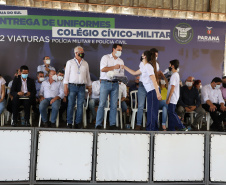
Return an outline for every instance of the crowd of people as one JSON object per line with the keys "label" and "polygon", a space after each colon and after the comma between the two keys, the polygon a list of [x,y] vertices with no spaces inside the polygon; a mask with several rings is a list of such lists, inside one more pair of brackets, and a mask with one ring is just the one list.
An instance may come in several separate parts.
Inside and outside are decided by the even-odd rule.
{"label": "crowd of people", "polygon": [[[56,127],[56,121],[58,113],[61,117],[66,111],[67,127],[70,129],[74,128],[78,129],[83,127],[83,108],[86,97],[86,91],[88,91],[90,98],[88,104],[88,109],[91,113],[90,118],[96,129],[102,129],[102,125],[104,117],[104,112],[108,99],[110,104],[109,124],[109,128],[113,130],[117,129],[116,124],[116,119],[119,93],[121,98],[121,106],[122,110],[129,118],[128,97],[131,93],[127,93],[127,85],[117,79],[111,78],[110,72],[116,75],[124,76],[125,70],[136,77],[134,84],[129,87],[129,92],[137,90],[137,103],[136,130],[142,129],[142,119],[145,105],[147,101],[147,117],[146,130],[151,131],[165,130],[174,131],[176,130],[185,131],[189,130],[184,125],[186,114],[191,113],[195,113],[195,118],[190,127],[194,130],[198,130],[198,124],[202,122],[204,116],[208,111],[212,119],[211,130],[216,131],[223,131],[226,112],[225,102],[226,98],[226,77],[221,78],[214,77],[211,83],[202,87],[201,80],[196,80],[190,75],[186,80],[184,86],[181,86],[180,76],[178,72],[179,68],[179,62],[177,59],[169,61],[169,68],[163,72],[160,70],[158,60],[158,50],[154,48],[143,52],[140,59],[140,64],[137,70],[133,70],[126,66],[120,57],[122,53],[123,48],[121,44],[114,44],[111,53],[103,56],[100,62],[100,79],[96,81],[91,81],[88,62],[84,61],[85,51],[80,45],[74,48],[75,57],[67,62],[63,69],[56,72],[55,68],[51,64],[50,56],[46,56],[42,59],[44,64],[37,67],[37,79],[35,81],[29,77],[29,70],[28,66],[23,65],[17,71],[13,80],[7,84],[9,90],[7,95],[6,86],[6,82],[2,76],[0,78],[0,115],[6,109],[13,114],[12,122],[12,126],[16,127],[19,126],[18,117],[21,110],[21,105],[23,105],[25,122],[24,126],[30,126],[30,115],[31,107],[37,119],[40,113],[43,127]],[[159,128],[159,110],[162,110],[161,122],[162,128]],[[48,115],[48,108],[51,107],[51,117],[49,122]],[[73,113],[76,105],[76,116],[73,121]],[[129,119],[126,119],[127,128],[130,128],[129,123]],[[9,96],[8,102],[6,106],[6,96]]]}

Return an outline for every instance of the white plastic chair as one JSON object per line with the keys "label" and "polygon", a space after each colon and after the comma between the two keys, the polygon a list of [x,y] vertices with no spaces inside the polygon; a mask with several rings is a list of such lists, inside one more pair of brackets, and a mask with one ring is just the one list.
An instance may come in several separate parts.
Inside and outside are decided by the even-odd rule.
{"label": "white plastic chair", "polygon": [[[119,111],[120,121],[120,125],[122,130],[123,128],[122,115],[121,100],[121,94],[119,90],[118,99],[118,104],[116,118],[116,126],[117,128],[119,124],[118,121],[118,113]],[[110,99],[108,94],[107,105],[108,106],[104,108],[104,129],[106,129],[107,115],[108,111],[110,111]]]}
{"label": "white plastic chair", "polygon": [[[56,126],[58,129],[59,125],[59,109],[58,112],[56,122]],[[50,111],[49,121],[51,119],[52,109],[51,111],[52,107],[53,106],[48,106],[48,111],[50,108],[51,112]],[[39,123],[38,125],[40,128],[41,124],[41,113],[39,117]]]}
{"label": "white plastic chair", "polygon": [[[89,94],[87,89],[85,90],[86,96],[86,104],[85,106],[83,102],[83,127],[86,128],[87,126],[87,111],[89,100]],[[74,109],[73,116],[73,121],[72,125],[74,126],[75,115],[77,108],[77,99],[76,102]]]}
{"label": "white plastic chair", "polygon": [[[136,114],[138,110],[137,105],[138,107],[137,103],[138,105],[137,96],[138,90],[135,90],[130,92],[131,107],[132,113],[131,124],[131,128],[134,129],[135,125],[135,120]],[[134,100],[133,98],[134,96]]]}

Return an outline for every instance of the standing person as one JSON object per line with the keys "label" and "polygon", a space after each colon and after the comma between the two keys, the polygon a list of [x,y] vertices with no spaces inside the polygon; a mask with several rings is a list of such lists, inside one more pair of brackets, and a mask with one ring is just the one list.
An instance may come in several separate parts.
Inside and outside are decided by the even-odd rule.
{"label": "standing person", "polygon": [[85,55],[84,50],[81,46],[78,46],[74,48],[75,58],[71,59],[72,60],[67,61],[66,66],[64,78],[64,90],[65,96],[69,96],[68,97],[67,118],[68,128],[72,128],[73,118],[73,113],[76,99],[77,97],[77,110],[75,123],[74,127],[77,128],[81,128],[81,126],[83,115],[83,105],[85,97],[85,87],[87,84],[88,88],[90,94],[91,89],[91,85],[92,83],[90,78],[89,67],[88,63],[83,59]]}
{"label": "standing person", "polygon": [[4,78],[0,75],[0,116],[4,110],[6,105],[5,94],[6,90],[5,92],[5,84],[6,82]]}
{"label": "standing person", "polygon": [[202,106],[205,110],[206,111],[210,113],[211,118],[213,121],[212,125],[210,126],[211,130],[216,131],[223,131],[222,124],[221,124],[224,119],[225,119],[226,115],[225,101],[224,101],[221,90],[220,89],[222,81],[221,78],[217,77],[215,77],[211,82],[210,84],[205,85],[202,89]]}
{"label": "standing person", "polygon": [[179,61],[176,59],[171,61],[170,60],[169,71],[172,71],[172,75],[168,86],[167,99],[166,103],[168,104],[168,130],[171,131],[175,131],[175,127],[182,131],[188,131],[184,125],[183,125],[175,111],[177,102],[178,102],[179,97],[180,93],[179,94],[180,88],[180,78],[178,73],[177,70],[179,66]]}
{"label": "standing person", "polygon": [[45,56],[43,59],[43,63],[45,63],[43,65],[39,65],[37,68],[37,72],[42,71],[44,72],[44,76],[46,80],[48,78],[48,74],[50,70],[54,70],[55,72],[55,68],[51,66],[50,65],[51,61],[49,56]]}
{"label": "standing person", "polygon": [[103,56],[100,62],[100,78],[101,82],[100,93],[100,100],[97,112],[96,123],[96,129],[101,129],[102,127],[102,123],[104,116],[104,108],[106,105],[107,98],[110,93],[110,118],[109,116],[110,124],[110,129],[116,129],[116,123],[117,105],[119,89],[119,85],[118,81],[113,81],[108,77],[107,72],[112,71],[119,73],[123,75],[124,75],[124,70],[120,68],[120,65],[124,65],[124,64],[123,60],[119,58],[121,56],[122,50],[122,45],[120,44],[113,44],[112,51],[112,53]]}
{"label": "standing person", "polygon": [[[155,53],[151,53],[150,51],[146,51],[142,54],[141,58],[141,62],[139,66],[140,68],[139,70],[135,71],[125,66],[124,65],[124,69],[133,75],[140,75],[141,73],[141,77],[143,84],[143,85],[147,93],[147,123],[146,130],[151,131],[149,130],[156,131],[158,130],[158,119],[159,101],[162,98],[159,89],[156,79],[157,79],[156,64],[156,60]],[[138,99],[138,105],[139,103],[139,97]]]}
{"label": "standing person", "polygon": [[24,65],[20,67],[21,75],[22,76],[18,75],[20,76],[14,78],[10,93],[13,97],[12,103],[13,119],[13,123],[12,125],[16,127],[17,125],[17,121],[19,110],[19,106],[22,105],[24,106],[25,116],[25,126],[30,126],[30,121],[29,123],[30,115],[30,109],[32,101],[35,101],[36,89],[34,80],[28,77],[29,72],[29,68],[26,66]]}

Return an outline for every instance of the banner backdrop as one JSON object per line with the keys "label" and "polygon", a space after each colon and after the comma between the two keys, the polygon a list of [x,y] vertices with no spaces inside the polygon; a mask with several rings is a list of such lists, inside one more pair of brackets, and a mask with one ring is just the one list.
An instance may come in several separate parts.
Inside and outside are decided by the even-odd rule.
{"label": "banner backdrop", "polygon": [[[29,66],[30,72],[29,76],[36,78],[37,66],[44,63],[42,60],[44,56],[50,56],[51,60],[51,65],[57,69],[62,69],[66,61],[74,57],[73,48],[79,45],[83,46],[85,53],[85,59],[89,64],[92,81],[98,79],[100,74],[100,60],[103,55],[111,53],[112,49],[112,44],[117,43],[123,44],[122,58],[127,66],[137,71],[140,61],[140,57],[143,51],[156,47],[159,51],[158,61],[160,65],[160,70],[163,71],[169,66],[169,61],[173,59],[179,59],[180,63],[180,71],[181,79],[184,80],[189,76],[193,76],[197,79],[201,79],[203,84],[210,83],[215,76],[221,77],[223,73],[223,67],[225,43],[226,22],[216,22],[192,20],[148,17],[138,16],[93,13],[74,11],[69,11],[8,6],[0,5],[0,56],[1,68],[0,73],[8,80],[13,77],[16,69],[25,64]],[[125,72],[129,79],[133,81],[134,77]]]}

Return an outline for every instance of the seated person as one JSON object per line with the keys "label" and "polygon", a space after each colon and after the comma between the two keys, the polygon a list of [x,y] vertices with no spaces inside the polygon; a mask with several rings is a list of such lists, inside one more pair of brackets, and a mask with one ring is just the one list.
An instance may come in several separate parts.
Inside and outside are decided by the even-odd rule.
{"label": "seated person", "polygon": [[[221,78],[217,77],[215,77],[210,84],[206,85],[202,88],[202,106],[206,111],[210,113],[211,119],[213,120],[213,124],[210,126],[211,130],[219,131],[223,131],[222,124],[221,124],[224,119],[226,115],[225,101],[224,100],[221,93],[220,86],[222,82]],[[222,113],[219,116],[218,112]]]}
{"label": "seated person", "polygon": [[197,88],[197,89],[200,94],[201,92],[202,87],[201,80],[195,80],[193,86]]}
{"label": "seated person", "polygon": [[[64,97],[61,101],[61,105],[59,111],[59,116],[60,120],[62,120],[62,116],[65,110],[66,112],[67,109],[68,101],[66,96],[64,96]],[[63,83],[64,75],[64,70],[59,70],[57,73],[57,81],[59,81]]]}
{"label": "seated person", "polygon": [[180,97],[178,102],[177,113],[182,119],[183,121],[185,113],[189,113],[190,112],[195,111],[197,114],[192,125],[191,125],[193,129],[197,129],[198,128],[197,124],[201,122],[202,119],[205,114],[205,110],[199,105],[201,105],[201,101],[198,90],[192,85],[194,84],[193,77],[192,78],[191,76],[186,79],[185,84],[180,90]]}
{"label": "seated person", "polygon": [[6,105],[5,94],[5,84],[6,82],[4,78],[0,75],[0,116],[2,114],[4,110]]}
{"label": "seated person", "polygon": [[50,63],[51,61],[49,56],[45,56],[43,59],[43,63],[45,63],[43,65],[39,65],[37,68],[37,72],[41,71],[44,72],[44,75],[45,81],[48,77],[48,72],[49,74],[50,70],[54,70],[55,72],[55,68],[51,66],[50,67]]}
{"label": "seated person", "polygon": [[[54,128],[55,126],[56,128],[56,120],[60,106],[61,102],[61,99],[65,98],[64,97],[64,91],[63,84],[61,81],[57,81],[57,79],[56,72],[52,70],[49,72],[49,76],[48,80],[43,81],[41,87],[39,94],[40,100],[39,110],[45,127],[49,127],[50,126]],[[52,107],[51,122],[49,125],[47,114],[48,114],[47,109],[50,104]]]}
{"label": "seated person", "polygon": [[162,100],[159,101],[159,109],[162,110],[162,130],[165,131],[166,131],[166,125],[168,110],[168,105],[166,104],[167,92],[168,85],[168,81],[167,79],[161,71],[159,73],[160,77],[159,86],[160,86],[161,92]]}
{"label": "seated person", "polygon": [[95,123],[96,117],[96,113],[95,106],[98,106],[99,102],[100,90],[100,80],[99,80],[92,82],[92,92],[91,97],[89,101],[89,106],[88,104],[89,110],[91,111],[92,117],[92,121],[91,119],[92,123],[96,124]]}
{"label": "seated person", "polygon": [[29,68],[26,66],[24,65],[20,67],[21,76],[20,74],[19,76],[14,78],[12,85],[10,94],[13,96],[12,104],[13,118],[13,123],[12,125],[16,127],[17,126],[17,122],[20,104],[24,106],[25,116],[25,126],[30,126],[30,121],[29,123],[30,115],[30,108],[33,100],[34,101],[35,101],[36,89],[34,80],[28,77],[29,72]]}

